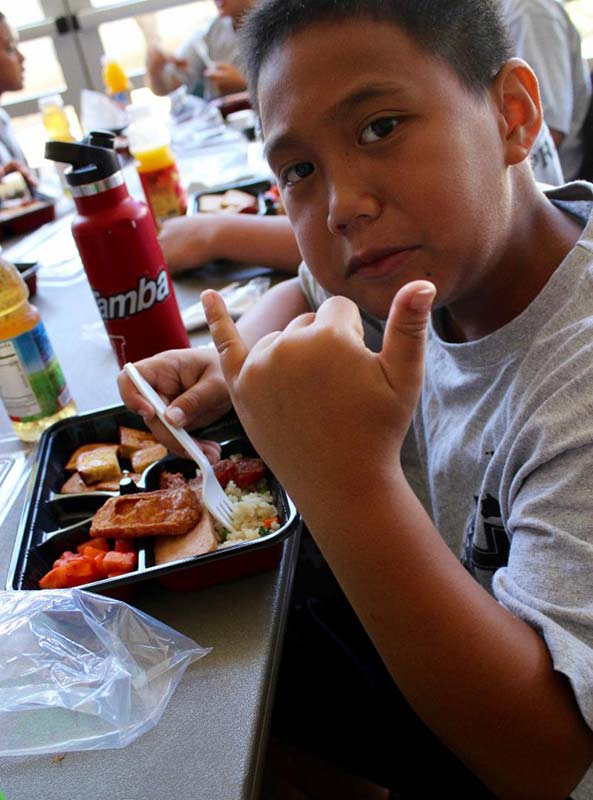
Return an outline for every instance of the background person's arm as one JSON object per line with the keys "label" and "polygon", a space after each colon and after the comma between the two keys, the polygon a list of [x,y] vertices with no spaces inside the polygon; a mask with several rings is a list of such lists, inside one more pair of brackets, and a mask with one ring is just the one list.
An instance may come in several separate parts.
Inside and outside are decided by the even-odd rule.
{"label": "background person's arm", "polygon": [[294,275],[302,258],[287,216],[265,216],[241,214],[218,215],[197,213],[193,215],[172,218],[164,222],[158,238],[172,275],[196,267],[217,259],[226,259],[265,266]]}
{"label": "background person's arm", "polygon": [[162,96],[168,94],[183,84],[181,77],[187,69],[188,63],[186,59],[165,52],[160,47],[155,45],[148,48],[146,63],[146,72],[149,88],[157,95]]}

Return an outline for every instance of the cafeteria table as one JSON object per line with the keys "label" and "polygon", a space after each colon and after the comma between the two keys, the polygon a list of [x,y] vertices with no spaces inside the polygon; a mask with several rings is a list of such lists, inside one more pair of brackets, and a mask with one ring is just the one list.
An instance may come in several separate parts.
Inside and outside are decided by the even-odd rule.
{"label": "cafeteria table", "polygon": [[[213,650],[187,669],[157,726],[123,749],[66,753],[64,758],[51,755],[0,758],[0,798],[11,800],[62,800],[69,797],[96,800],[245,800],[258,797],[274,685],[298,545],[298,532],[286,539],[278,568],[189,593],[175,593],[149,585],[140,590],[134,605]],[[91,291],[71,239],[68,216],[36,232],[3,254],[14,260],[40,259],[37,293],[33,301],[38,307],[80,412],[121,403],[116,387],[117,363],[107,339]],[[18,442],[2,409],[0,421],[0,576],[3,588],[35,455],[35,448]],[[230,281],[270,272],[259,268],[244,269],[229,265],[215,265],[176,279],[175,288],[181,308],[195,302],[204,287],[218,288]],[[192,344],[208,342],[207,331],[192,336]]]}

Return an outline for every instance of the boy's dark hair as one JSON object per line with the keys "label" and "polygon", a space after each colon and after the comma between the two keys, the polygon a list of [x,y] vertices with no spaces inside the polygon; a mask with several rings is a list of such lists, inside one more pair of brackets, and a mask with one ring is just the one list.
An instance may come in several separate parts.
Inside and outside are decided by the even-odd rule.
{"label": "boy's dark hair", "polygon": [[451,66],[467,88],[479,95],[484,93],[499,70],[512,53],[509,36],[499,9],[499,0],[262,0],[247,17],[241,32],[244,61],[253,105],[258,108],[257,85],[260,71],[265,61],[276,48],[292,35],[316,23],[328,23],[354,19],[369,19],[391,23],[401,28],[419,45]]}

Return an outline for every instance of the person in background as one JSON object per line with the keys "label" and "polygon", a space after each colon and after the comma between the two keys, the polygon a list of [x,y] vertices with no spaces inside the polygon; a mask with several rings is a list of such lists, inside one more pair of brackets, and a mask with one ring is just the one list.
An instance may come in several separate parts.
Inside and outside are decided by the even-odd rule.
{"label": "person in background", "polygon": [[544,117],[557,148],[565,179],[572,180],[579,178],[584,157],[583,126],[591,100],[591,81],[588,66],[582,57],[580,36],[565,10],[557,0],[499,0],[515,47],[515,54],[529,63],[538,78]]}
{"label": "person in background", "polygon": [[210,94],[217,96],[243,91],[247,86],[240,64],[237,32],[245,14],[257,0],[215,0],[219,15],[212,23],[206,33],[200,32],[194,34],[184,42],[176,55],[166,53],[157,45],[149,46],[147,56],[147,74],[150,88],[156,95],[166,95],[184,83],[191,93],[203,95]]}
{"label": "person in background", "polygon": [[[593,796],[593,532],[590,510],[593,493],[593,293],[593,186],[583,182],[542,193],[527,162],[543,121],[535,73],[513,53],[495,0],[264,0],[244,24],[247,69],[270,163],[306,266],[260,300],[257,331],[253,314],[234,326],[217,294],[207,290],[202,299],[216,349],[171,351],[138,363],[140,371],[169,402],[168,420],[192,428],[232,402],[254,447],[291,495],[346,597],[335,607],[310,601],[288,627],[291,649],[280,675],[275,731],[284,741],[327,758],[405,797],[589,799]],[[122,374],[119,385],[125,402],[160,432],[151,409]],[[379,339],[374,350],[365,346],[366,333]]]}
{"label": "person in background", "polygon": [[[18,48],[16,37],[9,25],[4,14],[0,11],[0,97],[5,92],[22,90],[24,83],[24,64],[25,58]],[[30,188],[37,186],[37,180],[32,171],[28,166],[25,156],[14,134],[8,113],[0,107],[0,179],[9,173],[19,171],[23,176]]]}

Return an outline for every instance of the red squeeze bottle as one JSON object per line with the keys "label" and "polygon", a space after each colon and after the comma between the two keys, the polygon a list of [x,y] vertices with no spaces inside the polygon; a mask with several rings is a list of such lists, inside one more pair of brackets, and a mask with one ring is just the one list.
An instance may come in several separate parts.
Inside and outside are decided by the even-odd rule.
{"label": "red squeeze bottle", "polygon": [[72,170],[65,175],[71,189],[77,211],[72,224],[73,235],[92,290],[120,367],[129,361],[136,361],[165,350],[189,347],[190,343],[180,315],[169,272],[160,246],[152,216],[146,204],[135,200],[128,193],[117,155],[113,148],[114,133],[97,131],[92,133],[82,142],[46,142],[45,151],[46,159],[72,164]]}

